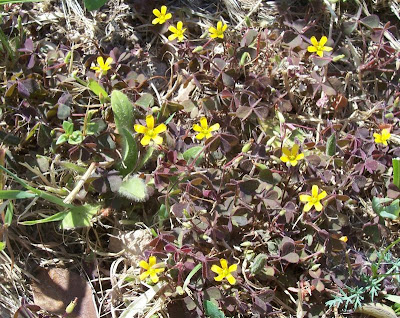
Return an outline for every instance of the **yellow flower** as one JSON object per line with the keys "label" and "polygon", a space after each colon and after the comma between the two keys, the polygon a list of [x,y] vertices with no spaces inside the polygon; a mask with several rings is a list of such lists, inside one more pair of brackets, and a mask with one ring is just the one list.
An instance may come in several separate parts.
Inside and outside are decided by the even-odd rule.
{"label": "yellow flower", "polygon": [[156,23],[162,24],[166,22],[168,20],[172,18],[172,14],[171,13],[167,13],[167,7],[162,5],[161,10],[155,9],[154,8],[153,13],[156,17],[156,18],[152,20],[152,24],[158,24]]}
{"label": "yellow flower", "polygon": [[318,192],[318,186],[313,184],[312,189],[312,195],[300,195],[300,201],[306,204],[303,209],[304,213],[310,211],[313,206],[314,206],[317,211],[322,211],[323,207],[320,201],[326,197],[327,195],[326,191],[322,191],[319,195]]}
{"label": "yellow flower", "polygon": [[343,236],[339,238],[339,240],[345,242],[345,244],[348,240],[348,237],[347,236]]}
{"label": "yellow flower", "polygon": [[169,26],[169,31],[173,32],[172,33],[168,38],[171,42],[172,41],[177,38],[178,38],[178,41],[183,41],[184,37],[184,33],[186,30],[186,28],[183,28],[183,23],[182,21],[178,21],[176,29],[174,26]]}
{"label": "yellow flower", "polygon": [[227,24],[223,24],[220,20],[217,24],[217,28],[211,27],[209,29],[210,37],[213,38],[219,38],[223,39],[224,37],[224,32],[227,28],[228,27]]}
{"label": "yellow flower", "polygon": [[97,59],[98,66],[91,66],[91,69],[96,71],[96,73],[100,73],[102,75],[106,75],[108,70],[112,69],[110,65],[113,61],[114,60],[110,57],[107,58],[105,63],[103,57],[99,56]]}
{"label": "yellow flower", "polygon": [[145,280],[149,275],[153,283],[157,283],[159,280],[158,274],[164,271],[163,267],[160,268],[158,265],[162,263],[156,264],[156,257],[154,256],[150,256],[149,259],[148,264],[146,261],[142,260],[139,262],[139,266],[146,270],[146,271],[141,274],[139,278],[141,279],[139,280]]}
{"label": "yellow flower", "polygon": [[203,116],[200,120],[200,125],[196,124],[193,125],[193,130],[197,132],[200,132],[196,135],[196,139],[200,140],[204,138],[208,139],[208,138],[212,137],[212,136],[211,132],[214,131],[218,130],[220,127],[221,126],[217,123],[209,127],[208,126],[207,119],[204,117]]}
{"label": "yellow flower", "polygon": [[323,57],[323,52],[325,51],[330,52],[328,51],[332,51],[333,47],[323,46],[327,43],[327,39],[328,40],[326,36],[322,36],[319,42],[317,40],[315,36],[312,36],[310,40],[312,44],[311,46],[308,46],[308,52],[315,52],[321,57]]}
{"label": "yellow flower", "polygon": [[289,148],[285,147],[284,146],[282,150],[283,154],[280,158],[282,162],[286,163],[289,162],[291,166],[296,166],[299,160],[303,159],[304,158],[304,154],[302,153],[298,153],[299,147],[299,145],[295,143],[291,150]]}
{"label": "yellow flower", "polygon": [[237,270],[237,264],[234,264],[228,267],[228,265],[227,260],[223,259],[220,259],[220,263],[222,267],[222,268],[216,265],[212,265],[211,270],[212,271],[218,274],[218,276],[214,277],[215,281],[222,281],[225,277],[231,285],[233,285],[237,282],[235,278],[231,273]]}
{"label": "yellow flower", "polygon": [[375,143],[380,144],[384,144],[382,145],[386,146],[388,145],[387,141],[391,136],[390,132],[387,129],[383,129],[381,133],[382,134],[374,133],[373,136],[375,139]]}
{"label": "yellow flower", "polygon": [[146,121],[147,127],[143,126],[144,125],[136,124],[134,125],[134,129],[137,133],[144,134],[143,138],[141,139],[141,143],[143,146],[147,146],[150,142],[152,140],[158,145],[162,144],[163,140],[163,138],[157,135],[159,134],[165,131],[166,131],[166,126],[165,124],[161,124],[156,127],[154,127],[154,118],[152,115],[148,115],[147,117],[146,115]]}

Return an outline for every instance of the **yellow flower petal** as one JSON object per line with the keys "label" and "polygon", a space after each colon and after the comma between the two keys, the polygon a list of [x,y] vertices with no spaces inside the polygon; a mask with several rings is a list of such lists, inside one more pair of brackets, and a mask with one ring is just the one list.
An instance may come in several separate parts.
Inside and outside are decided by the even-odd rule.
{"label": "yellow flower petal", "polygon": [[208,139],[212,137],[212,136],[211,132],[209,132],[205,135],[206,139]]}
{"label": "yellow flower petal", "polygon": [[317,52],[317,48],[313,46],[308,46],[307,50],[309,51],[307,52],[315,53],[313,52]]}
{"label": "yellow flower petal", "polygon": [[305,203],[310,201],[312,197],[309,195],[303,195],[305,194],[301,195],[300,194],[299,198],[301,202]]}
{"label": "yellow flower petal", "polygon": [[195,138],[199,140],[203,139],[206,135],[204,133],[200,133],[196,135]]}
{"label": "yellow flower petal", "polygon": [[152,138],[154,142],[158,145],[161,145],[163,142],[163,137],[159,136],[156,136]]}
{"label": "yellow flower petal", "polygon": [[154,269],[155,273],[157,273],[157,274],[162,272],[166,269],[164,268],[156,268],[158,269]]}
{"label": "yellow flower petal", "polygon": [[166,131],[167,128],[165,124],[161,124],[159,125],[155,128],[154,128],[153,132],[154,130],[154,133],[158,134],[163,132]]}
{"label": "yellow flower petal", "polygon": [[214,273],[221,274],[223,271],[224,270],[220,267],[216,265],[212,265],[211,267],[211,271],[216,272]]}
{"label": "yellow flower petal", "polygon": [[298,161],[296,160],[291,160],[290,163],[292,166],[296,166],[298,163]]}
{"label": "yellow flower petal", "polygon": [[145,280],[149,275],[149,271],[146,271],[139,275],[140,280]]}
{"label": "yellow flower petal", "polygon": [[321,203],[319,201],[314,204],[315,208],[318,212],[322,211],[323,207]]}
{"label": "yellow flower petal", "polygon": [[313,204],[312,203],[308,203],[304,206],[303,211],[306,212],[310,211],[313,206]]}
{"label": "yellow flower petal", "polygon": [[177,28],[178,30],[182,30],[183,26],[183,22],[181,21],[180,20],[177,24]]}
{"label": "yellow flower petal", "polygon": [[333,49],[332,47],[325,46],[321,49],[324,51],[328,51],[327,52],[334,50]]}
{"label": "yellow flower petal", "polygon": [[387,140],[389,139],[391,135],[389,131],[387,129],[383,129],[382,132],[382,138],[386,140]]}
{"label": "yellow flower petal", "polygon": [[217,124],[213,124],[213,125],[209,127],[209,131],[215,131],[219,129],[220,127],[219,123],[215,123]]}
{"label": "yellow flower petal", "polygon": [[313,185],[312,188],[312,197],[316,198],[318,195],[318,187],[317,185]]}
{"label": "yellow flower petal", "polygon": [[289,159],[286,155],[284,155],[280,157],[280,160],[285,163],[286,163],[290,160]]}
{"label": "yellow flower petal", "polygon": [[298,152],[299,148],[299,145],[298,144],[294,144],[291,150],[291,154],[292,156],[296,156]]}
{"label": "yellow flower petal", "polygon": [[229,273],[226,277],[228,281],[231,285],[234,285],[236,282],[236,280],[234,276],[230,274]]}
{"label": "yellow flower petal", "polygon": [[318,196],[318,200],[322,200],[323,199],[327,196],[327,192],[326,191],[322,191]]}
{"label": "yellow flower petal", "polygon": [[200,124],[201,128],[206,129],[208,129],[208,125],[206,117],[202,117],[200,120]]}
{"label": "yellow flower petal", "polygon": [[157,9],[153,9],[153,13],[155,16],[159,18],[161,16],[161,12]]}
{"label": "yellow flower petal", "polygon": [[151,137],[147,136],[149,135],[143,135],[145,136],[141,139],[141,143],[143,146],[147,146],[150,142],[151,141]]}
{"label": "yellow flower petal", "polygon": [[153,267],[156,263],[156,257],[154,256],[150,256],[149,259],[149,267]]}
{"label": "yellow flower petal", "polygon": [[284,147],[282,149],[283,154],[284,154],[289,157],[291,155],[291,151],[288,149],[290,148]]}
{"label": "yellow flower petal", "polygon": [[237,264],[231,264],[233,265],[229,266],[228,270],[230,273],[236,271],[237,269]]}
{"label": "yellow flower petal", "polygon": [[227,29],[228,25],[226,24],[225,23],[222,29],[223,32]]}
{"label": "yellow flower petal", "polygon": [[91,66],[91,69],[96,71],[100,71],[100,68],[96,66]]}
{"label": "yellow flower petal", "polygon": [[194,131],[198,132],[202,131],[202,129],[198,124],[194,124],[192,128],[193,128]]}
{"label": "yellow flower petal", "polygon": [[318,50],[317,52],[317,56],[318,55],[321,57],[323,57],[323,51],[322,50]]}
{"label": "yellow flower petal", "polygon": [[146,261],[142,260],[139,262],[139,266],[142,268],[147,270],[149,267],[148,263]]}
{"label": "yellow flower petal", "polygon": [[154,117],[151,115],[147,115],[146,118],[146,123],[147,127],[149,130],[153,130],[154,128]]}
{"label": "yellow flower petal", "polygon": [[177,36],[174,34],[178,33],[178,31],[175,27],[171,25],[172,26],[169,26],[168,30],[172,32],[175,37]]}
{"label": "yellow flower petal", "polygon": [[322,36],[319,42],[319,46],[323,47],[327,42],[328,40],[326,36]]}
{"label": "yellow flower petal", "polygon": [[164,4],[161,8],[161,14],[164,15],[165,15],[167,11],[167,8]]}
{"label": "yellow flower petal", "polygon": [[154,24],[154,25],[159,23],[160,21],[160,19],[158,18],[156,18],[152,20],[152,24]]}
{"label": "yellow flower petal", "polygon": [[218,32],[222,31],[222,21],[218,21],[217,26],[217,31],[220,31]]}
{"label": "yellow flower petal", "polygon": [[168,20],[172,18],[172,14],[171,13],[167,13],[165,16],[165,20]]}
{"label": "yellow flower petal", "polygon": [[221,274],[215,277],[214,278],[215,281],[222,281],[225,277],[225,276]]}
{"label": "yellow flower petal", "polygon": [[104,61],[103,57],[99,56],[98,58],[97,56],[97,62],[100,68],[103,69],[104,67]]}
{"label": "yellow flower petal", "polygon": [[296,160],[300,160],[304,159],[304,155],[305,154],[301,153],[296,156]]}
{"label": "yellow flower petal", "polygon": [[341,236],[339,240],[345,242],[349,241],[348,240],[348,237],[346,236],[342,236],[342,238]]}
{"label": "yellow flower petal", "polygon": [[157,283],[159,280],[159,279],[157,275],[158,274],[153,273],[155,274],[151,274],[150,277],[153,283]]}
{"label": "yellow flower petal", "polygon": [[106,67],[110,68],[110,64],[113,63],[113,58],[109,57],[106,59],[105,66]]}
{"label": "yellow flower petal", "polygon": [[139,124],[135,124],[134,126],[134,130],[138,133],[145,134],[147,130],[148,129],[144,126]]}
{"label": "yellow flower petal", "polygon": [[310,40],[313,45],[313,46],[318,47],[319,45],[319,44],[315,36],[312,36]]}
{"label": "yellow flower petal", "polygon": [[228,268],[228,264],[226,259],[220,259],[220,262],[222,269],[226,269]]}
{"label": "yellow flower petal", "polygon": [[175,40],[177,37],[177,35],[176,34],[172,34],[168,36],[168,40],[171,41]]}

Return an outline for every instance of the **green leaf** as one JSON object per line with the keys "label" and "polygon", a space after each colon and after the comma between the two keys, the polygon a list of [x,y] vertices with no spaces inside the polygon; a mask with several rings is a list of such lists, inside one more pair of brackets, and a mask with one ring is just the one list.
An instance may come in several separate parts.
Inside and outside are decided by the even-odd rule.
{"label": "green leaf", "polygon": [[146,152],[145,154],[140,161],[135,170],[136,171],[140,170],[147,162],[152,156],[154,152],[154,147],[148,147]]}
{"label": "green leaf", "polygon": [[400,296],[396,295],[387,294],[389,295],[385,295],[385,298],[392,302],[399,304],[400,304]]}
{"label": "green leaf", "polygon": [[[201,146],[196,146],[191,148],[190,148],[183,153],[183,158],[189,163],[187,164],[191,164],[193,160],[199,155],[199,157],[198,157],[196,161],[196,165],[198,165],[200,164],[204,157],[204,153],[200,154],[200,156],[199,154],[203,149],[203,147]],[[191,160],[190,162],[188,161]]]}
{"label": "green leaf", "polygon": [[74,130],[74,125],[73,123],[68,121],[64,121],[62,125],[66,135],[68,136],[72,134]]}
{"label": "green leaf", "polygon": [[4,242],[0,241],[0,252],[5,249],[6,246],[6,242]]}
{"label": "green leaf", "polygon": [[146,185],[143,179],[140,178],[136,176],[133,176],[122,183],[118,191],[119,194],[124,197],[133,201],[140,202],[146,201],[148,197],[148,193]]}
{"label": "green leaf", "polygon": [[394,185],[398,188],[400,188],[400,158],[394,158],[392,159],[393,171],[393,181]]}
{"label": "green leaf", "polygon": [[97,214],[100,209],[100,205],[96,205],[84,204],[86,205],[78,206],[74,207],[66,211],[65,217],[63,219],[60,226],[61,229],[72,229],[86,227],[90,227],[93,216]]}
{"label": "green leaf", "polygon": [[25,191],[19,190],[0,190],[0,200],[11,199],[21,199],[32,198],[37,196],[37,194]]}
{"label": "green leaf", "polygon": [[46,223],[58,221],[63,220],[68,211],[62,211],[43,219],[26,221],[20,222],[21,225],[33,225]]}
{"label": "green leaf", "polygon": [[123,176],[125,176],[133,171],[137,163],[138,159],[138,149],[136,141],[130,131],[123,126],[121,133],[122,139],[122,163],[119,168],[119,170]]}
{"label": "green leaf", "polygon": [[326,154],[329,156],[334,156],[336,152],[336,134],[334,133],[332,133],[328,138],[326,146]]}
{"label": "green leaf", "polygon": [[68,136],[65,134],[61,134],[63,135],[60,135],[56,142],[56,145],[59,145],[64,143],[68,141]]}
{"label": "green leaf", "polygon": [[12,202],[13,201],[9,201],[6,212],[4,222],[5,225],[10,226],[12,222],[14,207],[14,206]]}
{"label": "green leaf", "polygon": [[218,306],[211,301],[207,300],[205,300],[204,303],[204,307],[205,313],[208,317],[213,318],[225,318],[225,317],[224,313],[220,310],[219,310]]}
{"label": "green leaf", "polygon": [[111,97],[111,106],[114,114],[114,118],[117,129],[120,135],[124,128],[133,133],[134,119],[134,115],[133,106],[126,95],[119,91],[113,90]]}
{"label": "green leaf", "polygon": [[154,97],[149,93],[144,93],[135,103],[135,105],[145,108],[145,109],[154,106]]}
{"label": "green leaf", "polygon": [[74,145],[82,143],[83,139],[83,135],[81,131],[75,131],[69,136],[68,141],[68,143]]}
{"label": "green leaf", "polygon": [[90,11],[96,10],[103,6],[107,1],[108,0],[84,0],[84,4],[87,10]]}
{"label": "green leaf", "polygon": [[93,93],[102,98],[106,101],[109,101],[110,99],[108,94],[100,84],[96,81],[92,79],[89,79],[88,87]]}

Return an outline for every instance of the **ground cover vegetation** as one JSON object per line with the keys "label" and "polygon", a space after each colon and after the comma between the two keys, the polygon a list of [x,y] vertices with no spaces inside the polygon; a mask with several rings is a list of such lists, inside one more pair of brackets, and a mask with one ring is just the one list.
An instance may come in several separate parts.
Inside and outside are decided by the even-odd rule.
{"label": "ground cover vegetation", "polygon": [[316,317],[396,317],[400,310],[400,256],[399,252],[400,174],[400,91],[399,80],[400,55],[398,2],[394,1],[277,1],[265,17],[260,14],[267,2],[256,1],[241,15],[233,11],[229,1],[167,1],[99,1],[82,2],[82,17],[67,9],[78,2],[26,2],[1,1],[0,59],[0,215],[0,314],[4,317]]}

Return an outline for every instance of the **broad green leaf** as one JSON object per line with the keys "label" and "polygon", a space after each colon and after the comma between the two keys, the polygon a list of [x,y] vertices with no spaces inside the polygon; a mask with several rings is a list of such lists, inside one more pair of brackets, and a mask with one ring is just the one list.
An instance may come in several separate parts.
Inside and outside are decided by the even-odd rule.
{"label": "broad green leaf", "polygon": [[93,216],[97,214],[100,209],[100,205],[96,205],[84,204],[86,205],[78,206],[74,207],[66,211],[65,217],[63,219],[60,225],[60,228],[65,230],[70,229],[86,227],[90,227]]}
{"label": "broad green leaf", "polygon": [[19,199],[32,198],[37,196],[37,194],[25,191],[17,190],[0,190],[0,198],[1,200],[10,199]]}
{"label": "broad green leaf", "polygon": [[84,0],[84,4],[87,10],[90,11],[96,10],[103,6],[107,1],[108,0]]}
{"label": "broad green leaf", "polygon": [[111,104],[114,115],[114,118],[117,129],[120,135],[124,128],[133,133],[134,119],[134,115],[133,106],[126,95],[119,91],[113,90],[111,97]]}
{"label": "broad green leaf", "polygon": [[81,131],[74,131],[69,137],[68,139],[68,143],[74,145],[76,145],[82,143],[83,139],[84,139],[83,135]]}
{"label": "broad green leaf", "polygon": [[123,126],[121,133],[122,139],[122,163],[119,169],[120,173],[125,176],[133,171],[137,163],[139,155],[138,154],[138,149],[136,141],[130,131]]}
{"label": "broad green leaf", "polygon": [[92,79],[89,79],[88,87],[93,93],[102,98],[106,101],[109,101],[110,99],[108,94],[100,84],[96,81]]}
{"label": "broad green leaf", "polygon": [[61,134],[63,135],[60,135],[56,142],[56,145],[59,145],[64,143],[68,141],[68,136],[65,134]]}
{"label": "broad green leaf", "polygon": [[27,221],[20,222],[21,225],[33,225],[46,223],[58,221],[63,220],[66,215],[69,212],[67,211],[61,211],[63,212],[59,212],[53,215],[43,219]]}
{"label": "broad green leaf", "polygon": [[118,191],[118,193],[122,196],[127,198],[133,201],[140,202],[146,201],[148,197],[148,193],[146,185],[143,179],[140,178],[136,176],[133,176],[123,182]]}
{"label": "broad green leaf", "polygon": [[211,301],[207,300],[205,300],[204,303],[204,307],[205,313],[208,317],[213,318],[225,318],[225,317],[224,313],[220,310],[219,310],[218,306]]}
{"label": "broad green leaf", "polygon": [[74,125],[73,123],[68,121],[64,121],[62,125],[66,135],[68,136],[72,134],[74,130]]}
{"label": "broad green leaf", "polygon": [[199,155],[199,154],[203,149],[203,147],[201,146],[196,146],[191,148],[190,148],[183,153],[183,158],[189,163],[187,164],[191,164],[193,160],[197,157],[196,164],[197,165],[199,165],[203,159],[204,157],[204,153],[203,153]]}
{"label": "broad green leaf", "polygon": [[155,148],[153,147],[148,147],[146,152],[135,169],[135,171],[137,171],[141,169],[147,162],[152,156],[154,152]]}
{"label": "broad green leaf", "polygon": [[326,154],[329,156],[334,156],[336,152],[336,134],[334,133],[332,133],[328,138],[326,146]]}
{"label": "broad green leaf", "polygon": [[135,105],[145,108],[145,109],[154,106],[154,97],[149,93],[144,93],[135,103]]}

